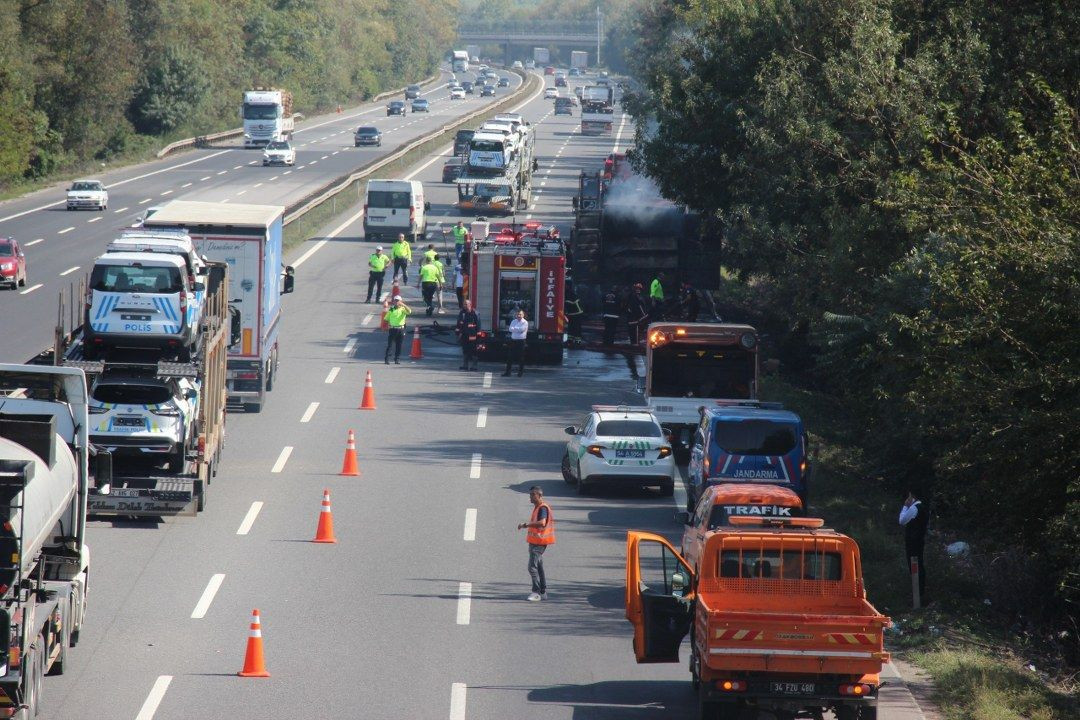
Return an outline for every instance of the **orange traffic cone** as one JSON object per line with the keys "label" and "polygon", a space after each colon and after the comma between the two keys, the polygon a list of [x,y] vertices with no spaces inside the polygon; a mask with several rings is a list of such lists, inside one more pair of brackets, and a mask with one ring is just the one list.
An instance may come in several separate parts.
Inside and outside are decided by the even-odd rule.
{"label": "orange traffic cone", "polygon": [[355,441],[354,432],[350,429],[348,432],[345,452],[344,456],[342,469],[339,475],[346,476],[359,476],[360,472],[358,466]]}
{"label": "orange traffic cone", "polygon": [[395,279],[392,283],[392,287],[391,292],[389,298],[393,298],[395,296],[400,295],[400,287],[398,281]]}
{"label": "orange traffic cone", "polygon": [[237,674],[242,677],[270,677],[265,665],[261,627],[260,614],[258,609],[253,609],[252,614],[243,669]]}
{"label": "orange traffic cone", "polygon": [[333,522],[331,507],[330,493],[328,489],[324,489],[324,493],[317,528],[316,535],[312,542],[319,543],[336,543],[337,541],[334,535]]}
{"label": "orange traffic cone", "polygon": [[415,326],[410,354],[410,358],[416,360],[423,358],[420,335],[420,330],[419,326]]}
{"label": "orange traffic cone", "polygon": [[364,389],[361,403],[358,409],[368,409],[372,410],[376,409],[375,399],[371,371],[367,371]]}
{"label": "orange traffic cone", "polygon": [[380,326],[380,330],[388,330],[389,326],[386,318],[389,310],[389,296],[383,303],[383,309],[381,315]]}

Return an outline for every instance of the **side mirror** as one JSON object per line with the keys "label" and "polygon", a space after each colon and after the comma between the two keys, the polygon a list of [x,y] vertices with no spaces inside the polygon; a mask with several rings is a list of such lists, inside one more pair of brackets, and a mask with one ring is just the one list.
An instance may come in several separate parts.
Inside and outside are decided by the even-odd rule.
{"label": "side mirror", "polygon": [[579,431],[576,426],[571,425],[564,428],[564,432],[569,435],[577,435]]}
{"label": "side mirror", "polygon": [[673,593],[680,593],[686,590],[688,586],[688,581],[685,575],[681,572],[676,572],[672,574],[671,582],[671,586]]}
{"label": "side mirror", "polygon": [[285,274],[282,294],[292,293],[294,291],[295,277],[295,269],[291,266],[287,266],[285,269]]}
{"label": "side mirror", "polygon": [[240,342],[242,330],[242,319],[240,311],[236,306],[229,305],[230,321],[230,337],[229,346],[232,347]]}
{"label": "side mirror", "polygon": [[679,511],[674,514],[674,518],[677,523],[683,525],[690,525],[690,513],[686,511]]}

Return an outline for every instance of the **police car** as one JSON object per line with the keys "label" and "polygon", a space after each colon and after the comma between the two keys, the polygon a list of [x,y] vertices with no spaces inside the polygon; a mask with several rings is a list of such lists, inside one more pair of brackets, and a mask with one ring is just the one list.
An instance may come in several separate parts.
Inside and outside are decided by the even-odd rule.
{"label": "police car", "polygon": [[673,494],[676,470],[670,442],[654,415],[646,408],[594,405],[591,412],[583,419],[580,425],[566,427],[565,432],[572,437],[567,443],[562,463],[562,474],[567,483],[576,484],[580,494],[586,494],[591,486],[601,482],[642,487],[658,486],[663,494],[669,496]]}
{"label": "police car", "polygon": [[171,471],[183,471],[197,415],[198,394],[195,382],[187,378],[168,378],[103,375],[94,383],[88,404],[90,441],[98,446],[109,449],[113,454],[139,457],[156,463],[167,462]]}
{"label": "police car", "polygon": [[109,252],[96,259],[90,277],[84,322],[83,354],[86,359],[94,360],[105,350],[113,348],[158,349],[182,362],[189,362],[197,349],[198,329],[201,318],[201,306],[196,300],[196,295],[205,292],[205,285],[189,276],[186,258],[177,254],[153,252]]}

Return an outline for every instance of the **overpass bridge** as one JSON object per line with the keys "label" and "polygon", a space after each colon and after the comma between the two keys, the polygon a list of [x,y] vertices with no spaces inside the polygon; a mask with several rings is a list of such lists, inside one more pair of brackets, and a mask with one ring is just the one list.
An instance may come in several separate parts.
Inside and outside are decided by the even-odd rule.
{"label": "overpass bridge", "polygon": [[491,45],[496,44],[502,47],[505,57],[509,60],[512,48],[517,48],[554,45],[577,48],[591,48],[590,61],[595,64],[595,54],[600,48],[602,25],[597,21],[569,23],[538,23],[498,25],[488,25],[465,22],[459,25],[459,44]]}

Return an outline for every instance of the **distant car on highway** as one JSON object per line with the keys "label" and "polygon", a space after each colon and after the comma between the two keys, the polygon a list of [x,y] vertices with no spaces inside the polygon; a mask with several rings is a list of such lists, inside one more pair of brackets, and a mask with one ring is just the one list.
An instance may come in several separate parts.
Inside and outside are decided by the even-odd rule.
{"label": "distant car on highway", "polygon": [[411,106],[412,112],[429,112],[430,108],[429,101],[425,98],[418,98],[413,100]]}
{"label": "distant car on highway", "polygon": [[559,93],[558,89],[553,87],[545,88],[544,97],[546,99],[553,99],[559,97]]}
{"label": "distant car on highway", "polygon": [[504,76],[499,78],[498,83],[498,87],[508,87],[510,82],[509,78]]}
{"label": "distant car on highway", "polygon": [[406,112],[406,105],[404,101],[398,100],[392,100],[386,107],[386,116],[397,115],[405,116]]}
{"label": "distant car on highway", "polygon": [[263,158],[262,162],[263,166],[276,165],[282,165],[291,166],[295,164],[296,157],[296,153],[290,142],[286,141],[274,141],[269,143],[264,150]]}
{"label": "distant car on highway", "polygon": [[463,91],[467,94],[473,94],[474,90],[474,84],[469,81],[464,81],[460,84]]}
{"label": "distant car on highway", "polygon": [[417,84],[413,84],[406,87],[405,96],[406,100],[416,99],[420,97],[420,93],[421,87]]}
{"label": "distant car on highway", "polygon": [[453,183],[456,179],[462,175],[465,167],[465,159],[461,157],[452,157],[445,162],[442,171],[442,183]]}
{"label": "distant car on highway", "polygon": [[590,486],[603,481],[616,485],[641,487],[659,486],[663,495],[673,495],[676,470],[671,444],[656,418],[648,408],[633,408],[622,406],[595,405],[579,426],[567,426],[564,431],[572,438],[567,442],[562,464],[562,476],[567,483],[577,485],[579,494],[587,494]]}
{"label": "distant car on highway", "polygon": [[574,97],[556,97],[554,105],[554,115],[574,115],[572,110],[574,103]]}
{"label": "distant car on highway", "polygon": [[555,82],[554,80],[555,87],[568,87],[567,77],[559,75],[555,77]]}
{"label": "distant car on highway", "polygon": [[482,87],[480,93],[480,97],[492,97],[496,96],[496,90],[494,85],[487,84]]}
{"label": "distant car on highway", "polygon": [[578,77],[583,75],[582,71],[578,67],[574,67],[569,69],[569,76],[574,77]]}
{"label": "distant car on highway", "polygon": [[523,69],[523,65],[521,61],[517,60],[513,62],[511,67],[514,69]]}
{"label": "distant car on highway", "polygon": [[25,286],[27,277],[27,264],[24,252],[13,238],[0,238],[0,283],[9,284],[12,289]]}
{"label": "distant car on highway", "polygon": [[535,69],[536,65],[535,66],[535,61],[531,59],[530,59],[525,62],[525,65],[526,69],[531,69],[529,70]]}
{"label": "distant car on highway", "polygon": [[460,86],[450,86],[450,100],[459,99],[465,99],[465,94],[464,89]]}
{"label": "distant car on highway", "polygon": [[464,156],[468,154],[471,141],[477,131],[470,129],[461,129],[456,132],[454,140],[453,153],[456,156]]}
{"label": "distant car on highway", "polygon": [[363,126],[358,127],[354,135],[354,146],[357,147],[364,145],[368,145],[381,146],[382,134],[380,130],[373,126]]}
{"label": "distant car on highway", "polygon": [[103,211],[107,208],[108,200],[108,193],[102,182],[95,180],[76,180],[66,193],[66,206],[68,210],[87,208]]}
{"label": "distant car on highway", "polygon": [[555,68],[552,66],[548,66],[544,68],[544,75],[554,75],[555,73]]}

